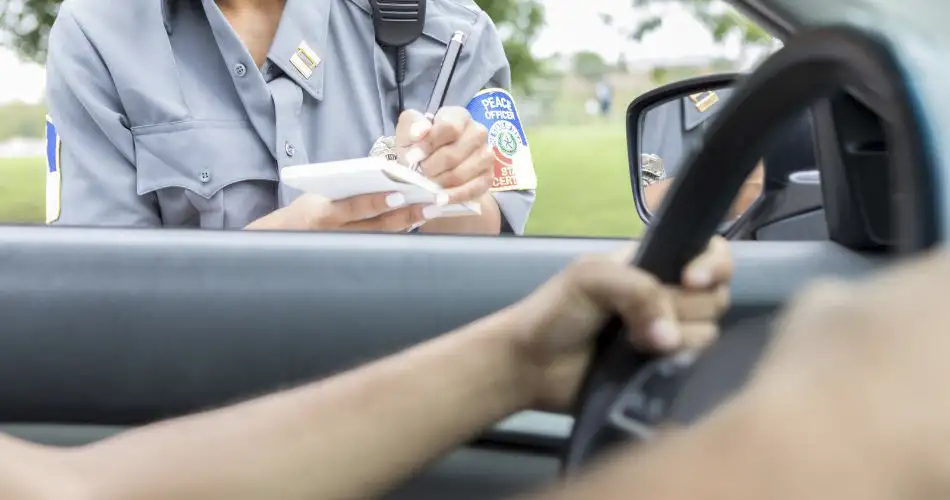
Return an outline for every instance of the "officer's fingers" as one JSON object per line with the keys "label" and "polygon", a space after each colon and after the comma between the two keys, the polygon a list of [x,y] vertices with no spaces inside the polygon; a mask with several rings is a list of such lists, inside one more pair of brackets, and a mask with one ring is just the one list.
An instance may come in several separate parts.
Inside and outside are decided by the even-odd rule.
{"label": "officer's fingers", "polygon": [[427,143],[433,152],[443,146],[457,142],[462,138],[464,133],[472,121],[470,113],[465,108],[459,107],[445,107],[440,109],[434,118],[432,127],[423,142]]}
{"label": "officer's fingers", "polygon": [[717,236],[712,239],[704,252],[693,260],[683,271],[682,281],[685,286],[697,289],[705,289],[731,281],[733,271],[731,255],[728,244],[724,238]]}
{"label": "officer's fingers", "polygon": [[420,112],[413,110],[406,110],[400,116],[396,131],[395,144],[397,148],[408,148],[402,160],[409,165],[416,165],[429,156],[434,149],[426,140],[431,131],[433,124]]}
{"label": "officer's fingers", "polygon": [[408,147],[420,141],[424,138],[431,128],[432,124],[421,112],[414,110],[406,110],[400,116],[397,124],[395,136],[395,143],[397,147]]}
{"label": "officer's fingers", "polygon": [[410,205],[380,215],[370,219],[361,220],[344,225],[340,228],[346,231],[369,232],[397,232],[404,231],[416,224],[424,221],[423,210],[424,205]]}
{"label": "officer's fingers", "polygon": [[405,159],[410,165],[420,163],[436,151],[445,146],[456,143],[460,140],[472,121],[471,116],[467,109],[459,107],[446,107],[439,110],[434,118],[431,126],[422,139],[415,143],[406,154]]}
{"label": "officer's fingers", "polygon": [[[484,161],[485,154],[492,154],[487,144],[487,132],[481,124],[471,122],[458,142],[444,146],[433,152],[422,164],[425,175],[430,178],[439,182],[439,177],[449,173],[461,166],[470,159],[474,157],[479,162]],[[439,183],[444,187],[458,186],[481,172],[474,172],[469,177],[461,178],[449,183]]]}
{"label": "officer's fingers", "polygon": [[[487,174],[481,174],[459,186],[453,187],[446,190],[446,194],[448,195],[449,203],[462,203],[475,200],[486,194],[492,186],[493,178],[489,170]],[[480,166],[472,166],[473,170],[484,168]]]}
{"label": "officer's fingers", "polygon": [[489,183],[489,188],[492,179],[495,156],[488,146],[484,145],[476,148],[456,167],[445,171],[431,178],[444,188],[453,188],[462,186],[474,179],[482,178]]}
{"label": "officer's fingers", "polygon": [[360,195],[333,202],[333,209],[330,216],[336,224],[342,226],[353,222],[371,219],[394,209],[406,206],[406,197],[400,193],[371,193],[373,194]]}

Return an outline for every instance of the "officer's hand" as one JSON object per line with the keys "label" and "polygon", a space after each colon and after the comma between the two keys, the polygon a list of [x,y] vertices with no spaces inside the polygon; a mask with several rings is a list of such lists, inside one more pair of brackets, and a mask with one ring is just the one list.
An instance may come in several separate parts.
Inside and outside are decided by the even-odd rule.
{"label": "officer's hand", "polygon": [[470,113],[463,107],[445,107],[440,110],[431,124],[419,111],[407,110],[401,115],[396,132],[396,145],[403,153],[403,159],[409,164],[420,161],[425,175],[447,189],[452,203],[457,203],[477,200],[486,194],[491,187],[493,178],[494,157],[487,141],[487,131],[484,126],[472,120]]}
{"label": "officer's hand", "polygon": [[630,329],[630,341],[645,349],[667,351],[688,347],[703,347],[718,336],[718,319],[727,307],[729,298],[728,284],[732,274],[731,258],[726,241],[720,237],[714,238],[706,251],[688,266],[683,275],[683,287],[664,287],[651,275],[628,264],[632,252],[628,249],[611,255],[586,258],[578,261],[519,303],[500,314],[520,334],[519,343],[527,359],[523,364],[531,367],[529,376],[538,409],[563,410],[573,401],[591,357],[595,334],[611,312],[618,312]]}
{"label": "officer's hand", "polygon": [[[822,443],[811,457],[822,456],[822,464],[858,465],[871,475],[878,466],[882,473],[898,467],[915,475],[917,491],[945,491],[950,485],[950,463],[945,444],[950,438],[950,395],[948,391],[950,340],[946,327],[950,320],[947,299],[950,288],[950,255],[944,251],[914,262],[896,266],[871,279],[852,283],[830,281],[813,285],[800,295],[778,321],[775,339],[737,403],[739,408],[752,409],[752,414],[768,416],[770,429],[796,429],[797,442]],[[921,484],[922,480],[934,479],[942,475],[942,484]]]}
{"label": "officer's hand", "polygon": [[399,232],[404,231],[425,220],[423,213],[424,205],[406,205],[404,196],[399,193],[376,193],[356,196],[334,202],[314,194],[303,194],[289,205],[249,225],[247,229],[268,230],[351,231],[370,232]]}

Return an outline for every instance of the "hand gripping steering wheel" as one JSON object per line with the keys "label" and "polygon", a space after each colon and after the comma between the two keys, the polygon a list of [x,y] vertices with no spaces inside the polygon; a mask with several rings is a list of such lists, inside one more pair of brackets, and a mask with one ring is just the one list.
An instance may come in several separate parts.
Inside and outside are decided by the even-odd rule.
{"label": "hand gripping steering wheel", "polygon": [[[935,216],[928,205],[932,197],[930,177],[934,164],[919,133],[920,118],[902,78],[902,71],[887,45],[876,37],[850,27],[824,27],[800,35],[757,69],[728,101],[707,133],[703,148],[690,156],[685,173],[678,176],[646,235],[632,264],[652,273],[667,284],[679,283],[683,267],[702,251],[726,215],[736,194],[775,135],[816,101],[847,91],[881,118],[887,140],[891,180],[903,196],[892,198],[900,253],[913,253],[936,243]],[[740,363],[750,370],[760,353],[767,334],[765,321],[758,323],[754,335],[738,335],[725,330],[720,341],[701,356],[685,353],[663,359],[636,351],[626,342],[620,318],[612,317],[601,330],[594,357],[578,397],[574,427],[563,461],[563,472],[572,474],[607,448],[630,439],[648,439],[654,427],[670,418],[675,408],[691,408],[693,413],[704,413],[710,406],[677,399],[679,393],[692,398],[706,391],[689,390],[691,385],[710,383],[724,363]],[[743,383],[743,372],[729,380],[716,380],[720,399]],[[689,421],[700,415],[686,415]]]}

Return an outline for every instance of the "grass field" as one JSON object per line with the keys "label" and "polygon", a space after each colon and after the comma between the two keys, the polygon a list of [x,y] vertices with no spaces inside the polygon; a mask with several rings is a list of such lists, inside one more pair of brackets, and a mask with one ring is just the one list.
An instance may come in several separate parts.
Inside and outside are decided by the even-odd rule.
{"label": "grass field", "polygon": [[[561,127],[538,128],[529,131],[529,139],[539,180],[538,197],[529,220],[527,233],[535,235],[625,237],[639,235],[642,229],[631,194],[623,125],[617,122],[608,124]],[[0,160],[0,224],[42,223],[44,210],[44,166],[41,158]]]}
{"label": "grass field", "polygon": [[42,223],[44,216],[44,196],[45,164],[42,158],[26,158],[22,159],[0,159],[0,224]]}

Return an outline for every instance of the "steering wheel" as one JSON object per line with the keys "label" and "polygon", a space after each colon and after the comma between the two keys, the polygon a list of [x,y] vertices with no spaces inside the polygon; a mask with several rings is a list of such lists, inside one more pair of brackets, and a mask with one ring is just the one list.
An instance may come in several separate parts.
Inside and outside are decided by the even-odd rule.
{"label": "steering wheel", "polygon": [[[846,90],[880,117],[887,139],[891,179],[904,195],[893,199],[899,253],[912,253],[928,248],[937,241],[935,216],[926,203],[932,199],[930,176],[934,163],[922,141],[917,110],[902,78],[902,71],[888,47],[877,38],[850,27],[824,27],[798,36],[759,67],[729,100],[708,131],[703,147],[688,159],[684,174],[678,176],[640,245],[632,264],[654,274],[666,284],[679,283],[684,266],[702,251],[719,226],[741,186],[769,145],[772,138],[815,102]],[[607,449],[623,441],[649,439],[655,427],[675,417],[677,421],[693,421],[740,385],[759,357],[767,337],[767,321],[753,321],[749,326],[724,331],[720,341],[704,353],[684,353],[662,358],[636,351],[625,339],[621,320],[615,316],[601,330],[593,359],[578,397],[573,431],[563,461],[563,473],[571,474]]]}

